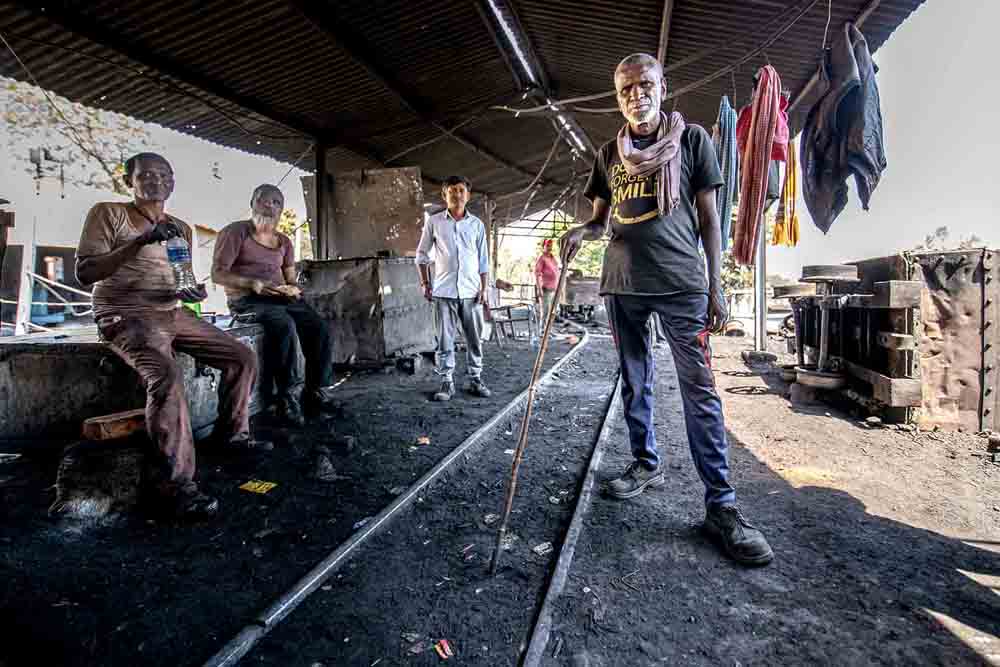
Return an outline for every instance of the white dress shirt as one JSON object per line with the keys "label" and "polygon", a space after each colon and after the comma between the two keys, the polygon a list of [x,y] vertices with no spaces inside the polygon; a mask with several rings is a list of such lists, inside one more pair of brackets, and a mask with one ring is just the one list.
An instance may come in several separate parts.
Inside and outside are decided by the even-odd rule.
{"label": "white dress shirt", "polygon": [[[481,220],[467,211],[461,219],[455,220],[447,209],[430,217],[424,226],[417,250],[417,261],[419,265],[435,264],[432,296],[437,297],[466,299],[476,297],[481,288],[480,274],[487,274],[489,270],[486,230]],[[429,256],[433,247],[434,257]]]}

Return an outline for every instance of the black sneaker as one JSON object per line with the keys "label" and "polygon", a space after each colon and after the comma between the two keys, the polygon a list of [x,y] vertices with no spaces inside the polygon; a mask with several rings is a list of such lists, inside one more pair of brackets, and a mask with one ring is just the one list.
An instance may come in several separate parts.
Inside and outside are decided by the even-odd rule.
{"label": "black sneaker", "polygon": [[480,378],[471,378],[468,388],[469,393],[481,397],[489,397],[493,394],[491,391]]}
{"label": "black sneaker", "polygon": [[271,441],[257,440],[247,433],[243,433],[231,437],[224,446],[225,451],[235,453],[255,453],[274,450],[274,445]]}
{"label": "black sneaker", "polygon": [[450,401],[455,393],[455,389],[453,381],[446,380],[442,382],[440,389],[432,396],[432,400],[438,402],[443,402]]}
{"label": "black sneaker", "polygon": [[285,396],[279,402],[277,413],[279,418],[284,422],[292,426],[300,428],[304,426],[306,422],[301,405],[295,396]]}
{"label": "black sneaker", "polygon": [[702,530],[715,541],[725,554],[742,565],[765,565],[773,561],[773,551],[761,532],[750,523],[735,505],[708,508]]}
{"label": "black sneaker", "polygon": [[609,482],[607,487],[608,495],[618,499],[628,499],[639,495],[648,487],[658,487],[665,484],[662,467],[658,466],[654,470],[650,470],[636,460],[629,465],[621,476]]}
{"label": "black sneaker", "polygon": [[320,388],[308,393],[305,399],[306,408],[309,414],[314,416],[321,415],[332,415],[337,413],[341,410],[341,406],[332,397],[329,392],[329,388]]}

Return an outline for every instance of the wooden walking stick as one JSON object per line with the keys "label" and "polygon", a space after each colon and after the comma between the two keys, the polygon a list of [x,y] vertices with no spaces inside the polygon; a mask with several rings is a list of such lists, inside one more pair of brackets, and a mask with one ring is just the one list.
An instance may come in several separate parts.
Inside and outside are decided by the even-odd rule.
{"label": "wooden walking stick", "polygon": [[561,270],[558,284],[551,308],[548,313],[528,389],[525,411],[522,421],[519,438],[512,463],[511,476],[508,486],[502,518],[491,563],[491,575],[495,576],[497,571],[513,503],[517,482],[519,468],[527,442],[528,429],[531,416],[536,387],[550,338],[550,333],[558,308],[568,272],[568,266],[569,262],[565,262]]}

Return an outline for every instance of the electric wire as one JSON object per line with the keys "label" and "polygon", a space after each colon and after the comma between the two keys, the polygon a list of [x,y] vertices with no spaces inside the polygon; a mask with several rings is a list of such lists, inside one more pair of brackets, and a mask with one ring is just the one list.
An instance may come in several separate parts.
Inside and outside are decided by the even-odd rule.
{"label": "electric wire", "polygon": [[[795,15],[778,30],[756,47],[735,61],[691,83],[671,91],[664,97],[664,101],[674,99],[698,89],[735,70],[741,65],[763,52],[792,28],[807,13],[817,4],[819,0],[805,0],[805,1],[786,8],[774,18],[784,17],[785,13],[795,9]],[[499,106],[490,108],[514,113],[515,115],[528,114],[556,113],[550,108],[613,97],[617,95],[616,90],[602,93],[559,100],[548,104],[522,108]],[[561,112],[604,114],[620,113],[619,107],[596,108],[580,107],[561,108]],[[664,71],[670,70],[669,66]]]}
{"label": "electric wire", "polygon": [[[192,92],[161,76],[151,74],[141,69],[136,69],[107,58],[90,54],[62,45],[14,32],[7,31],[8,36],[48,47],[70,52],[77,57],[91,60],[114,67],[129,74],[134,78],[144,79],[167,88],[176,93],[192,99],[209,108],[245,134],[256,139],[283,140],[294,140],[302,138],[301,133],[276,135],[255,132],[244,125],[236,118],[239,116],[259,124],[279,128],[286,128],[283,124],[259,117],[227,111],[202,96]],[[26,67],[10,45],[4,40],[6,47],[27,72]],[[32,75],[32,80],[36,86],[41,87]]]}

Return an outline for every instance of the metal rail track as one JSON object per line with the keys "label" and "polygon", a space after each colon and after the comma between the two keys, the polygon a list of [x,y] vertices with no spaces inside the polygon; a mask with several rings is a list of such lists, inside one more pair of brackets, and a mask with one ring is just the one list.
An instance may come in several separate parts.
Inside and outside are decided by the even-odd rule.
{"label": "metal rail track", "polygon": [[583,529],[583,520],[589,509],[594,493],[598,490],[597,475],[610,434],[621,414],[621,381],[620,372],[607,405],[600,430],[591,453],[590,461],[576,501],[576,505],[568,530],[561,546],[558,559],[530,638],[527,649],[521,662],[522,667],[536,667],[542,663],[551,632],[554,608],[565,587],[577,544]]}
{"label": "metal rail track", "polygon": [[[356,550],[388,525],[461,456],[488,437],[500,423],[525,405],[529,393],[527,388],[457,446],[404,492],[315,566],[283,595],[252,619],[240,632],[205,663],[205,667],[228,667],[236,664],[267,634],[342,566]],[[584,329],[580,342],[541,376],[539,384],[544,386],[573,358],[590,343],[590,337]],[[613,396],[609,403],[616,403]]]}

